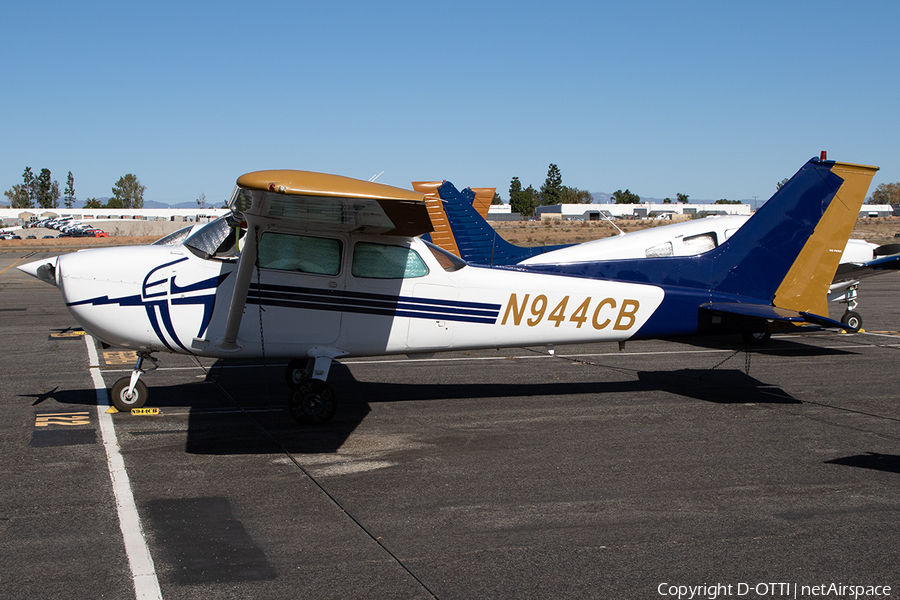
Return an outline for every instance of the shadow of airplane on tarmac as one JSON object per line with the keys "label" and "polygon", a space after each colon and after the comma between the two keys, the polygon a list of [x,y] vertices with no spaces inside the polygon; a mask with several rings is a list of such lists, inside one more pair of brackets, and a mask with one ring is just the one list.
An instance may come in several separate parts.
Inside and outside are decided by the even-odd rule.
{"label": "shadow of airplane on tarmac", "polygon": [[[590,395],[601,402],[604,394],[662,391],[685,398],[721,404],[797,404],[801,402],[779,387],[767,385],[739,370],[682,369],[673,371],[638,371],[636,379],[621,381],[559,382],[536,384],[481,383],[425,384],[362,382],[356,380],[347,366],[337,363],[332,366],[329,380],[340,395],[341,403],[334,419],[326,427],[303,427],[296,424],[286,409],[288,389],[282,381],[282,367],[244,364],[239,369],[216,363],[205,381],[151,388],[150,406],[161,410],[190,407],[185,452],[202,454],[329,453],[335,453],[371,411],[371,405],[384,402],[447,401],[471,399]],[[61,404],[90,406],[96,404],[95,391],[90,389],[55,391],[52,397]],[[154,432],[122,430],[121,435],[148,435]],[[114,416],[117,420],[131,418],[123,414]]]}
{"label": "shadow of airplane on tarmac", "polygon": [[[851,350],[816,346],[804,343],[804,337],[798,337],[798,341],[781,337],[777,339],[772,339],[766,344],[759,346],[749,346],[737,336],[707,336],[699,337],[670,338],[667,341],[700,348],[721,350],[748,351],[752,353],[773,356],[806,357],[850,355],[857,354]],[[795,335],[802,336],[799,331]]]}
{"label": "shadow of airplane on tarmac", "polygon": [[825,461],[825,464],[834,464],[896,473],[900,473],[900,456],[870,452],[864,454],[851,456]]}

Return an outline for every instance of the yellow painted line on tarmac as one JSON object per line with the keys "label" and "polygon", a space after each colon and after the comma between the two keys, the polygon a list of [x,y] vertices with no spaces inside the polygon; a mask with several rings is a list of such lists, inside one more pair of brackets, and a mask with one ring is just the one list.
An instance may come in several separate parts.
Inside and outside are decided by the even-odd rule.
{"label": "yellow painted line on tarmac", "polygon": [[35,253],[33,252],[22,257],[14,262],[6,268],[1,271],[0,270],[0,275],[1,275],[18,264],[20,262],[28,258],[32,257]]}
{"label": "yellow painted line on tarmac", "polygon": [[37,414],[35,420],[35,427],[44,427],[52,425],[77,426],[90,424],[89,411],[79,411],[81,412],[63,413],[51,413]]}
{"label": "yellow painted line on tarmac", "polygon": [[85,331],[82,329],[76,329],[72,330],[66,331],[50,334],[50,339],[59,339],[78,338],[85,335]]}

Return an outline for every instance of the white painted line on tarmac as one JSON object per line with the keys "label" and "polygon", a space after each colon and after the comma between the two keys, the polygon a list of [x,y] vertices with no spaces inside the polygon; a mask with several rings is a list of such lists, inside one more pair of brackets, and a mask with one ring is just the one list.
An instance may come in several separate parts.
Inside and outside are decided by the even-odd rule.
{"label": "white painted line on tarmac", "polygon": [[106,412],[110,406],[108,394],[99,367],[99,361],[93,338],[88,334],[84,336],[87,346],[91,375],[96,392],[98,417],[117,509],[118,516],[134,584],[136,600],[161,600],[162,596],[153,561],[144,537],[130,484],[118,443],[111,415]]}

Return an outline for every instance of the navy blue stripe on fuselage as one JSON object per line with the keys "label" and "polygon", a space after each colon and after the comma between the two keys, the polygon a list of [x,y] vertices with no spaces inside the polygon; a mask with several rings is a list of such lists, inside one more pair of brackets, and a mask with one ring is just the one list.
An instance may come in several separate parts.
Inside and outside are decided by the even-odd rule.
{"label": "navy blue stripe on fuselage", "polygon": [[347,312],[385,316],[441,320],[485,324],[494,324],[498,317],[501,306],[496,304],[355,292],[276,285],[262,285],[261,294],[256,284],[251,284],[246,303],[299,309]]}

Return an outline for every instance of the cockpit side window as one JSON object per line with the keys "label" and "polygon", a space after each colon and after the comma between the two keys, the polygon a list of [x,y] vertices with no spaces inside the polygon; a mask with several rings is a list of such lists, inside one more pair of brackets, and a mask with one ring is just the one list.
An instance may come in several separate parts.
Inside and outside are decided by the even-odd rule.
{"label": "cockpit side window", "polygon": [[391,279],[424,277],[429,273],[428,267],[416,251],[408,247],[359,242],[354,246],[353,257],[352,276],[362,278]]}
{"label": "cockpit side window", "polygon": [[265,232],[260,239],[258,256],[260,268],[333,276],[340,274],[341,266],[342,243],[340,240],[270,232]]}
{"label": "cockpit side window", "polygon": [[211,222],[195,232],[184,241],[184,246],[200,257],[206,259],[214,258],[223,259],[235,259],[238,253],[235,248],[237,240],[243,235],[244,231],[237,228],[233,228],[227,215]]}

